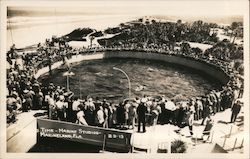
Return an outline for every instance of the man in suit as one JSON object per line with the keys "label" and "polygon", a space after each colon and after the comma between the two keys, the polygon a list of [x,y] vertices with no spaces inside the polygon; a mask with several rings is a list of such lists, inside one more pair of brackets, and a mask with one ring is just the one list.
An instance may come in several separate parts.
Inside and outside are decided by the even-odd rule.
{"label": "man in suit", "polygon": [[142,123],[143,128],[143,132],[146,132],[145,124],[146,110],[147,112],[146,102],[145,98],[142,98],[141,102],[137,108],[138,122],[138,132],[140,132],[141,125]]}
{"label": "man in suit", "polygon": [[236,100],[236,101],[233,105],[232,109],[231,122],[232,123],[234,123],[235,122],[238,115],[241,109],[241,104],[240,100]]}

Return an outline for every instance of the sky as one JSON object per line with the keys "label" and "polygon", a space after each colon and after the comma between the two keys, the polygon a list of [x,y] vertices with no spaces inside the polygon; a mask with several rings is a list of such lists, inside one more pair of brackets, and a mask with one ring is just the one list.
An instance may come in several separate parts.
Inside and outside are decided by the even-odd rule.
{"label": "sky", "polygon": [[178,0],[174,1],[145,1],[141,0],[133,1],[109,1],[105,0],[103,1],[67,1],[63,1],[59,3],[50,3],[42,1],[41,3],[32,3],[32,1],[27,3],[17,3],[9,7],[9,11],[21,11],[33,13],[35,12],[40,13],[51,13],[56,11],[57,13],[78,14],[117,14],[140,15],[181,15],[192,16],[196,15],[215,16],[221,16],[242,15],[246,10],[247,5],[241,0],[236,1],[234,0],[221,1],[210,0],[196,1],[198,0],[190,1],[191,0],[182,1]]}

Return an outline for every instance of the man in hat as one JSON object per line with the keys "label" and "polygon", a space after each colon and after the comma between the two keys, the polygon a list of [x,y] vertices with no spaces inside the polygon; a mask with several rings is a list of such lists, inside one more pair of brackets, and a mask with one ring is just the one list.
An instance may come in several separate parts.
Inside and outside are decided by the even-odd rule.
{"label": "man in hat", "polygon": [[165,112],[166,110],[165,117],[165,121],[167,124],[171,122],[172,122],[173,114],[174,110],[175,112],[176,107],[173,101],[174,101],[172,98],[171,100],[167,100],[167,102],[165,104]]}
{"label": "man in hat", "polygon": [[51,93],[47,93],[49,94],[45,96],[45,100],[48,104],[48,115],[49,119],[54,119],[58,118],[56,117],[55,102],[53,97],[53,93],[49,92]]}
{"label": "man in hat", "polygon": [[138,132],[140,132],[141,123],[143,127],[143,132],[146,132],[145,125],[145,120],[147,108],[146,105],[147,100],[144,99],[146,98],[142,98],[141,102],[137,108],[138,122]]}
{"label": "man in hat", "polygon": [[188,123],[187,123],[189,128],[190,134],[193,135],[193,126],[194,116],[195,110],[194,105],[191,105],[188,109],[188,114],[189,112],[188,117]]}
{"label": "man in hat", "polygon": [[203,140],[204,136],[207,136],[206,142],[208,140],[210,136],[211,130],[214,124],[214,122],[211,116],[209,115],[207,119],[205,127],[203,131],[202,137],[201,137]]}
{"label": "man in hat", "polygon": [[48,87],[48,91],[50,92],[54,91],[55,87],[53,83],[51,82]]}
{"label": "man in hat", "polygon": [[7,97],[7,102],[6,100],[7,108],[6,112],[7,114],[7,123],[11,123],[12,122],[14,123],[16,120],[16,113],[17,105],[16,107],[17,102],[16,97],[13,96],[15,95],[10,95],[8,96]]}
{"label": "man in hat", "polygon": [[87,121],[85,120],[84,107],[83,105],[78,105],[78,110],[79,110],[76,115],[77,117],[76,123],[80,124],[81,125],[88,125]]}
{"label": "man in hat", "polygon": [[26,89],[22,92],[24,92],[23,97],[23,106],[22,110],[23,112],[27,112],[29,110],[33,107],[33,101],[32,103],[33,99],[33,95]]}
{"label": "man in hat", "polygon": [[95,126],[95,112],[96,114],[95,109],[95,105],[92,99],[93,98],[90,98],[85,102],[84,103],[86,107],[85,114],[85,118],[88,124],[93,126],[94,124]]}
{"label": "man in hat", "polygon": [[107,101],[106,99],[103,99],[102,105],[104,114],[104,128],[109,128],[110,113],[109,106],[110,105]]}
{"label": "man in hat", "polygon": [[64,121],[66,120],[66,111],[65,113],[66,107],[67,107],[65,101],[64,103],[64,99],[65,99],[63,95],[60,95],[59,97],[59,101],[58,101],[55,103],[58,117],[59,120]]}
{"label": "man in hat", "polygon": [[104,121],[105,123],[104,115],[104,111],[102,106],[98,106],[97,108],[96,117],[96,123],[98,127],[104,127]]}
{"label": "man in hat", "polygon": [[217,111],[217,102],[218,104],[217,98],[215,94],[215,90],[212,90],[209,95],[209,99],[211,102],[212,109],[213,113],[216,113]]}
{"label": "man in hat", "polygon": [[161,125],[165,124],[165,120],[166,122],[165,118],[166,114],[165,116],[166,112],[165,105],[166,101],[165,96],[161,96],[161,100],[159,101],[159,105],[161,109],[161,113],[160,113],[158,118],[159,122]]}
{"label": "man in hat", "polygon": [[197,120],[201,119],[202,117],[203,106],[202,99],[201,97],[197,97],[196,100],[195,106],[196,110],[196,112],[195,110],[197,117],[196,115]]}
{"label": "man in hat", "polygon": [[238,115],[241,109],[241,103],[239,99],[237,99],[235,103],[233,105],[232,110],[231,108],[232,112],[231,119],[231,123],[234,123],[235,122]]}
{"label": "man in hat", "polygon": [[72,108],[72,118],[71,118],[73,123],[74,122],[75,122],[77,118],[77,112],[79,111],[80,99],[79,101],[78,97],[74,97],[73,99]]}
{"label": "man in hat", "polygon": [[160,115],[161,113],[161,108],[157,101],[155,100],[157,99],[153,99],[152,108],[151,112],[152,116],[152,125],[155,126],[157,124],[158,120],[159,113]]}
{"label": "man in hat", "polygon": [[131,124],[132,128],[133,130],[135,125],[136,111],[136,105],[132,103],[129,107],[128,110],[128,127],[129,129]]}
{"label": "man in hat", "polygon": [[202,98],[203,100],[203,105],[202,118],[203,118],[201,124],[202,125],[203,125],[208,116],[211,114],[211,105],[209,104],[211,104],[209,100],[209,95],[206,96]]}

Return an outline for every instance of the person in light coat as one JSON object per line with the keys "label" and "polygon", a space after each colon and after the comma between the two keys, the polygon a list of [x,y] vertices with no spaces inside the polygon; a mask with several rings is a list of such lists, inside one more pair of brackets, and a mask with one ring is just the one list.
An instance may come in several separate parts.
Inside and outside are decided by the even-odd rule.
{"label": "person in light coat", "polygon": [[84,116],[85,118],[84,110],[83,112],[83,107],[81,106],[78,108],[81,109],[77,112],[76,116],[77,116],[76,124],[77,123],[81,125],[88,125],[88,124],[85,119]]}

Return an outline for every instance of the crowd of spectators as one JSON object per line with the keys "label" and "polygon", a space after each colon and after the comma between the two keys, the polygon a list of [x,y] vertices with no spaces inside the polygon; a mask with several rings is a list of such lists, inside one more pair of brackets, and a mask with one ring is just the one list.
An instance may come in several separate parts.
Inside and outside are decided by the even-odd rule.
{"label": "crowd of spectators", "polygon": [[[140,131],[140,125],[142,124],[144,133],[146,130],[145,125],[165,124],[170,123],[182,127],[188,126],[192,135],[192,126],[193,120],[198,120],[202,119],[201,125],[212,115],[218,112],[223,111],[234,106],[236,102],[240,105],[237,98],[242,98],[243,92],[243,79],[239,72],[228,62],[223,61],[212,55],[202,54],[194,49],[189,52],[183,50],[184,45],[179,49],[172,49],[166,45],[155,42],[146,46],[140,45],[140,42],[135,41],[123,43],[117,45],[113,44],[97,48],[82,49],[77,51],[68,46],[67,42],[60,38],[52,38],[51,40],[47,39],[44,45],[38,44],[36,53],[24,54],[18,54],[15,50],[15,45],[11,48],[7,55],[7,60],[11,66],[7,71],[7,86],[8,90],[7,103],[7,123],[16,122],[16,113],[21,112],[26,112],[32,109],[46,109],[48,113],[48,118],[54,120],[59,120],[88,125],[110,128],[118,128],[122,129],[129,128],[133,128],[138,121],[138,131]],[[229,82],[219,90],[213,90],[205,96],[196,97],[186,100],[176,100],[170,99],[164,96],[157,98],[145,96],[132,99],[125,100],[118,103],[113,103],[104,99],[95,99],[90,98],[82,99],[75,97],[73,92],[67,90],[63,87],[57,86],[52,83],[47,86],[38,82],[34,75],[38,69],[48,66],[51,68],[52,64],[58,61],[63,61],[79,53],[84,54],[97,51],[99,50],[122,50],[150,52],[180,56],[208,63],[223,70],[230,78]],[[23,59],[23,65],[17,64],[18,59]],[[155,25],[162,25],[155,22]],[[142,31],[148,33],[148,30]],[[232,118],[232,122],[236,121]],[[133,32],[128,34],[134,34]]]}
{"label": "crowd of spectators", "polygon": [[41,109],[43,103],[40,101],[44,101],[44,92],[42,92],[41,85],[34,76],[39,69],[49,66],[51,72],[51,65],[58,61],[62,61],[70,57],[76,53],[72,50],[64,40],[52,37],[52,39],[46,39],[45,43],[42,45],[39,43],[36,48],[35,52],[26,53],[22,53],[18,52],[14,44],[7,53],[7,60],[9,67],[7,70],[7,87],[8,91],[7,102],[7,110],[8,115],[7,118],[7,122],[10,123],[16,120],[15,118],[16,110],[27,111],[30,109]]}
{"label": "crowd of spectators", "polygon": [[[214,23],[207,23],[200,20],[189,23],[185,22],[184,24],[180,19],[176,22],[158,22],[154,20],[150,20],[146,19],[146,22],[141,22],[144,20],[140,19],[138,21],[127,24],[121,24],[119,28],[112,28],[120,33],[111,38],[105,39],[99,39],[98,41],[102,46],[109,47],[124,47],[131,46],[134,48],[145,48],[147,47],[162,48],[170,50],[175,50],[176,47],[178,47],[179,43],[193,42],[205,44],[213,45],[213,48],[207,49],[206,54],[209,54],[219,59],[228,61],[237,59],[242,60],[243,58],[243,47],[236,44],[232,43],[227,40],[220,41],[217,35],[216,27],[218,29],[218,25]],[[189,48],[184,48],[186,53],[199,52],[199,50],[195,49],[191,50],[190,45]],[[236,28],[232,26],[232,30],[236,30],[242,26],[238,25]],[[109,27],[108,31],[112,29]]]}

